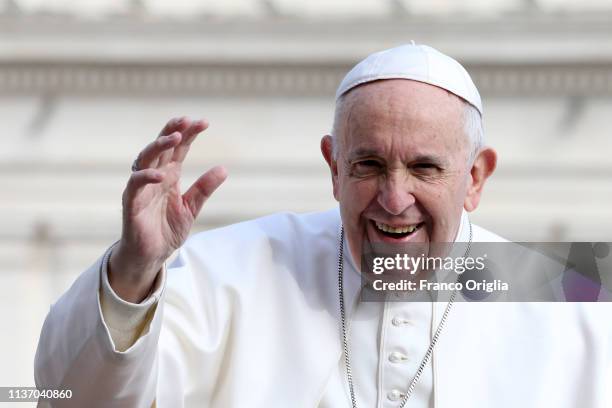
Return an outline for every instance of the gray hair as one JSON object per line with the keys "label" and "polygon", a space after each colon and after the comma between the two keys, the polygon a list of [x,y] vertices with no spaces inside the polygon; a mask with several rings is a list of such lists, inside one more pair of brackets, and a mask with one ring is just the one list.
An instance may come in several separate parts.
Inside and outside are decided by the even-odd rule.
{"label": "gray hair", "polygon": [[470,167],[481,148],[483,147],[485,142],[484,137],[484,130],[482,116],[478,110],[474,106],[467,102],[463,101],[465,105],[463,118],[464,122],[464,131],[468,139],[471,146],[468,162]]}
{"label": "gray hair", "polygon": [[[464,124],[464,131],[469,140],[471,146],[470,153],[468,157],[468,164],[471,166],[477,154],[484,145],[484,131],[482,117],[479,111],[473,105],[462,99],[461,100],[464,104],[464,112],[463,116]],[[332,147],[333,157],[337,158],[339,148],[338,137],[340,127],[340,123],[344,115],[345,106],[344,102],[346,94],[339,96],[336,102],[333,125],[331,133],[332,139]]]}

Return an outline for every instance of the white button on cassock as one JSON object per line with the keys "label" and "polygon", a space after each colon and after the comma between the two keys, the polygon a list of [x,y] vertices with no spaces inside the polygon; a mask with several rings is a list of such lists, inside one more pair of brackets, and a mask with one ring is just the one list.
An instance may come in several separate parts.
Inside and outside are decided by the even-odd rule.
{"label": "white button on cassock", "polygon": [[401,353],[397,352],[393,352],[389,354],[389,361],[391,361],[393,363],[398,363],[407,360],[407,356]]}
{"label": "white button on cassock", "polygon": [[398,316],[395,316],[392,320],[392,324],[397,327],[408,324],[409,322],[409,320],[402,318]]}
{"label": "white button on cassock", "polygon": [[[380,373],[379,381],[382,392],[378,394],[378,404],[370,404],[374,406],[396,408],[405,395],[401,390],[414,377],[417,364],[426,352],[432,336],[431,329],[433,314],[433,307],[431,303],[423,302],[398,302],[390,301],[384,303],[383,314],[384,322],[381,326],[379,343],[382,356],[379,361],[377,373]],[[416,385],[414,392],[408,405],[412,407],[421,408],[433,406],[433,372],[432,365],[428,364],[424,369],[420,381]]]}
{"label": "white button on cassock", "polygon": [[398,401],[403,395],[399,390],[395,389],[393,389],[387,394],[387,398],[392,401]]}

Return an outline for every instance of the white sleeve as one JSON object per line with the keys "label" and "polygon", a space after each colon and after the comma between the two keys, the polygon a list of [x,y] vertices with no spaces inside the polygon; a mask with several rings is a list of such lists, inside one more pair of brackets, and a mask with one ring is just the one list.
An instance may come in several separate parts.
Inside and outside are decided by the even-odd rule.
{"label": "white sleeve", "polygon": [[165,265],[157,276],[151,289],[150,293],[144,301],[138,304],[128,302],[119,297],[114,291],[110,285],[108,277],[108,263],[104,261],[102,266],[101,277],[100,301],[101,305],[102,317],[108,328],[116,351],[125,351],[134,344],[137,339],[146,332],[156,306],[160,298],[165,281],[166,270]]}
{"label": "white sleeve", "polygon": [[[72,398],[58,403],[54,403],[54,407],[150,407],[156,399],[158,347],[163,312],[164,282],[160,283],[158,303],[154,294],[144,306],[133,305],[126,302],[108,303],[105,307],[114,326],[111,330],[104,320],[99,296],[101,279],[106,269],[110,249],[106,254],[80,276],[66,293],[52,306],[43,326],[35,359],[35,382],[38,389],[72,389]],[[139,331],[140,337],[125,351],[119,351],[115,346],[111,332],[124,329]],[[142,324],[142,309],[146,309],[146,324]]]}

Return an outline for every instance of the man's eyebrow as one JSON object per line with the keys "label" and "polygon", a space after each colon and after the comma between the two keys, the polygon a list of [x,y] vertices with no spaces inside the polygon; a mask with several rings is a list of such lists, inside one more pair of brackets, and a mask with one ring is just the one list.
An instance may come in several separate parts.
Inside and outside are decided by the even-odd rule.
{"label": "man's eyebrow", "polygon": [[411,163],[429,163],[441,166],[446,162],[439,157],[434,155],[426,154],[420,154],[410,160]]}
{"label": "man's eyebrow", "polygon": [[349,158],[351,160],[358,158],[365,157],[377,156],[381,156],[381,154],[379,150],[374,148],[364,147],[360,147],[362,148],[357,148],[357,149],[350,153]]}
{"label": "man's eyebrow", "polygon": [[[374,148],[366,147],[358,148],[349,155],[349,162],[358,158],[369,157],[382,157],[381,153],[378,149]],[[414,157],[410,158],[410,163],[430,163],[441,167],[446,163],[443,159],[435,155],[429,154],[418,154]]]}

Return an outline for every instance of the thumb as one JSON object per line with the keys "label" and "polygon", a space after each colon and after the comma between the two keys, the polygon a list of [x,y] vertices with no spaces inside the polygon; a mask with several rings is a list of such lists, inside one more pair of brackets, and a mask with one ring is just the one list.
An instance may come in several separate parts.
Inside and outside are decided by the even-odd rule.
{"label": "thumb", "polygon": [[227,170],[222,166],[215,166],[198,178],[183,196],[183,201],[191,212],[193,218],[196,218],[202,207],[205,202],[224,181],[227,177]]}

